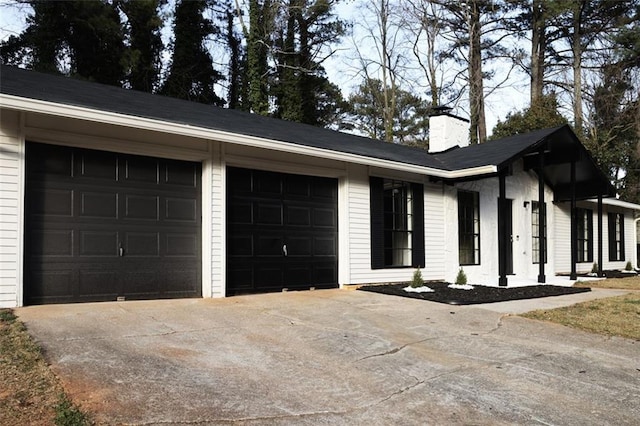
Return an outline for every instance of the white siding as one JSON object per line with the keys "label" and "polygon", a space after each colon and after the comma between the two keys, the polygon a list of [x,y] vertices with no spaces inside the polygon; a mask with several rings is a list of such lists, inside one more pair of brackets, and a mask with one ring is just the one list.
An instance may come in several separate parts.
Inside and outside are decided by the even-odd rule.
{"label": "white siding", "polygon": [[24,171],[24,164],[22,160],[24,152],[24,144],[20,134],[20,116],[18,112],[1,110],[0,115],[0,307],[14,307],[21,304],[19,287],[21,283],[22,219],[22,179]]}
{"label": "white siding", "polygon": [[[349,258],[350,284],[382,283],[389,282],[401,282],[410,280],[415,272],[414,268],[371,269],[371,260],[370,215],[369,168],[365,166],[350,165],[348,192],[350,226],[349,233]],[[441,280],[444,275],[444,256],[443,243],[445,234],[441,222],[444,214],[443,209],[442,186],[425,183],[424,206],[425,216],[425,267],[422,271],[423,279],[428,280]],[[373,170],[370,175],[393,178],[417,182],[423,182],[423,178],[419,176],[403,174],[396,174],[388,170]]]}
{"label": "white siding", "polygon": [[425,186],[425,192],[424,196],[425,204],[424,210],[425,214],[424,220],[425,238],[425,267],[421,274],[425,280],[441,280],[445,278],[446,264],[446,258],[450,255],[445,250],[445,241],[447,237],[443,224],[445,223],[445,199],[443,195],[443,184],[431,184],[427,183]]}
{"label": "white siding", "polygon": [[[625,268],[628,260],[633,266],[637,256],[634,234],[635,225],[634,218],[634,211],[612,206],[603,206],[602,237],[603,270],[621,270]],[[571,230],[570,213],[570,203],[566,202],[556,205],[555,211],[560,220],[556,222],[556,274],[568,274],[571,270],[571,253],[570,234]],[[625,261],[609,261],[609,254],[608,212],[616,212],[624,214],[625,252]],[[577,207],[588,209],[592,211],[593,233],[593,262],[576,263],[576,270],[577,274],[588,273],[592,270],[593,264],[598,262],[598,225],[597,204],[589,202],[578,202]]]}
{"label": "white siding", "polygon": [[[555,229],[555,241],[554,245],[555,249],[555,273],[559,274],[564,273],[569,273],[571,269],[571,221],[570,208],[568,203],[561,203],[554,205],[554,214],[556,219],[554,227],[549,229]],[[594,241],[594,259],[597,259],[597,253],[595,249],[597,247],[597,218],[594,222],[594,237],[596,241]]]}

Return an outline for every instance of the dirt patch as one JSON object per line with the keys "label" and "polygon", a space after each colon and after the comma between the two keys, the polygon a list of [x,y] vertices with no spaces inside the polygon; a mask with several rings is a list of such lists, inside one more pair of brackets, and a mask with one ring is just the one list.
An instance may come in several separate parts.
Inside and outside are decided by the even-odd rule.
{"label": "dirt patch", "polygon": [[546,285],[527,286],[510,288],[492,287],[476,285],[470,290],[455,289],[449,288],[447,283],[438,282],[425,284],[434,292],[408,292],[404,290],[407,284],[398,284],[363,286],[359,290],[419,299],[455,305],[465,305],[489,303],[555,296],[588,292],[591,288],[581,288]]}

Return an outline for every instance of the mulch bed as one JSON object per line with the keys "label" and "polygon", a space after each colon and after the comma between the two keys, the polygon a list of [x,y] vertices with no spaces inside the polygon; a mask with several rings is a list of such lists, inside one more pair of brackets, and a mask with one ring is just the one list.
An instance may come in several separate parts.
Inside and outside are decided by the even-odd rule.
{"label": "mulch bed", "polygon": [[452,289],[447,287],[448,283],[440,282],[433,282],[424,284],[434,290],[434,292],[419,293],[407,292],[403,290],[408,284],[401,284],[372,285],[360,287],[359,290],[391,295],[420,299],[455,305],[467,305],[546,297],[589,292],[591,288],[579,288],[548,285],[539,285],[509,288],[499,287],[491,287],[475,285],[473,290]]}

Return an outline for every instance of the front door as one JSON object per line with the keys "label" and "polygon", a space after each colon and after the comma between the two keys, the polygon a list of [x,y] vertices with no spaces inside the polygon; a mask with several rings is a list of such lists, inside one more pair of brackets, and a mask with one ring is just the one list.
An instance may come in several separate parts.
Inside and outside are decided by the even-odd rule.
{"label": "front door", "polygon": [[506,199],[505,204],[506,238],[507,238],[506,245],[506,267],[505,271],[507,275],[513,275],[513,208],[513,199]]}

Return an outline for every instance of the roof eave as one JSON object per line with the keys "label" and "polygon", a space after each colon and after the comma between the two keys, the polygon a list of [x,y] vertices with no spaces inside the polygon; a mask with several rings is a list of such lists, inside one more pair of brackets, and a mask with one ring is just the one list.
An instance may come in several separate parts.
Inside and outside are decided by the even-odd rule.
{"label": "roof eave", "polygon": [[0,93],[0,106],[4,108],[82,120],[177,135],[261,148],[265,148],[285,152],[354,163],[383,168],[387,168],[407,172],[447,179],[455,179],[494,173],[498,170],[492,165],[458,170],[446,170],[361,155],[330,150],[282,141],[196,126],[106,111],[84,107],[34,99]]}

